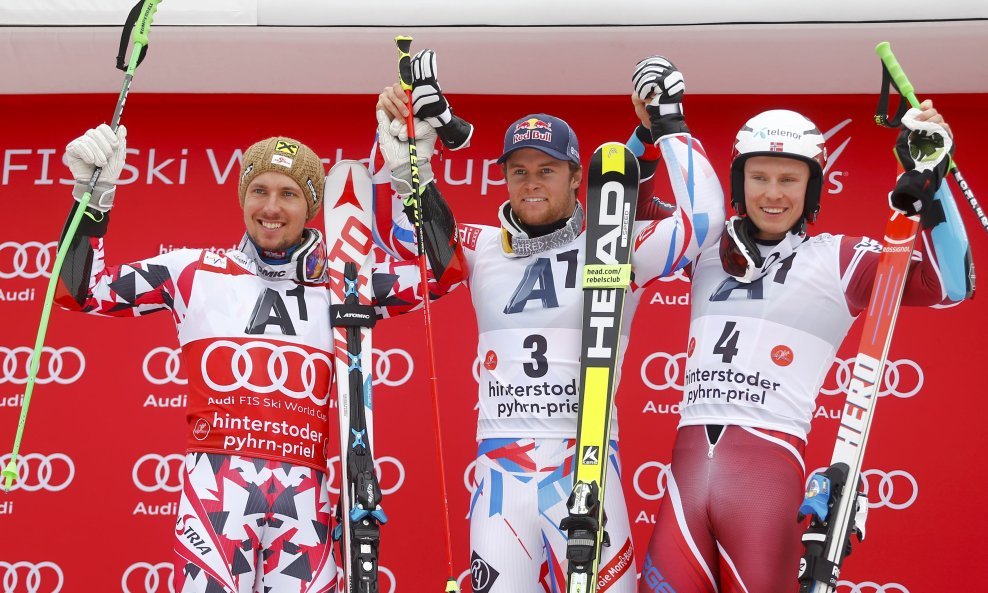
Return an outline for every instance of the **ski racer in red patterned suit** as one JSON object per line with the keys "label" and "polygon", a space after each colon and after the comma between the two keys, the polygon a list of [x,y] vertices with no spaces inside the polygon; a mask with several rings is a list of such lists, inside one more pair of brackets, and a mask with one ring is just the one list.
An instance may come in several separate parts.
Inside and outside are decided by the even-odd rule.
{"label": "ski racer in red patterned suit", "polygon": [[[218,255],[205,250],[184,249],[116,267],[104,262],[104,240],[117,179],[126,156],[126,130],[99,126],[67,145],[68,162],[77,182],[74,195],[80,199],[96,165],[104,169],[92,201],[71,244],[60,279],[58,301],[63,307],[97,315],[132,317],[170,310],[176,325],[189,387],[186,471],[175,531],[177,591],[188,593],[247,593],[258,591],[313,593],[336,591],[337,570],[330,535],[331,510],[327,482],[329,400],[334,368],[325,245],[320,231],[304,227],[321,209],[326,176],[320,159],[305,145],[288,137],[272,138],[255,143],[244,153],[238,191],[247,231],[237,250]],[[416,262],[384,261],[373,268],[374,303],[379,317],[393,316],[419,306],[420,276]],[[433,258],[428,290],[437,298],[462,276],[449,248],[431,250],[450,257]],[[446,232],[436,243],[446,246],[455,235],[455,223],[449,217]]]}
{"label": "ski racer in red patterned suit", "polygon": [[[583,297],[579,276],[585,260],[584,211],[576,197],[583,175],[576,136],[563,119],[540,113],[523,117],[507,128],[501,159],[509,198],[499,209],[500,226],[460,224],[461,244],[466,256],[469,286],[479,328],[479,445],[470,511],[472,590],[478,593],[560,592],[566,588],[566,532],[559,529],[573,485],[575,440],[577,427]],[[632,282],[626,300],[620,352],[626,351],[632,318],[646,286],[661,276],[670,275],[693,260],[703,246],[710,245],[723,225],[724,201],[721,187],[702,149],[684,126],[679,104],[682,88],[665,95],[669,111],[644,122],[630,143],[637,148],[650,181],[659,151],[666,162],[678,207],[671,217],[655,221],[654,202],[644,199],[633,231]],[[616,424],[613,420],[605,505],[610,546],[602,551],[599,593],[628,593],[635,590],[636,570],[629,521],[620,479]],[[379,143],[399,195],[407,192],[407,154],[388,148],[408,112],[399,86],[385,88],[378,103]],[[415,113],[432,125],[443,126],[448,106],[435,77],[434,53],[426,50],[413,58]],[[400,229],[408,229],[408,219],[399,206],[383,214]],[[423,168],[420,156],[420,173],[430,195],[438,194],[427,162]],[[398,254],[411,253],[396,230],[388,247]],[[652,198],[649,184],[639,194]],[[644,104],[636,97],[637,106],[644,113]]]}
{"label": "ski racer in red patterned suit", "polygon": [[[643,564],[638,593],[780,593],[797,591],[801,525],[796,521],[804,490],[804,451],[817,396],[838,349],[854,319],[867,308],[882,244],[869,238],[826,234],[808,236],[805,225],[817,218],[826,163],[825,138],[809,119],[793,111],[771,110],[755,116],[737,133],[731,170],[731,198],[738,215],[729,220],[719,247],[705,249],[691,267],[692,305],[681,419],[675,440],[665,496]],[[966,235],[948,186],[942,183],[951,143],[948,127],[929,101],[906,115],[896,151],[905,171],[889,198],[893,208],[910,215],[920,213],[921,226],[902,301],[905,306],[935,306],[955,303],[971,296],[973,276]],[[856,527],[863,538],[867,498],[858,496]],[[909,150],[931,158],[914,162]]]}

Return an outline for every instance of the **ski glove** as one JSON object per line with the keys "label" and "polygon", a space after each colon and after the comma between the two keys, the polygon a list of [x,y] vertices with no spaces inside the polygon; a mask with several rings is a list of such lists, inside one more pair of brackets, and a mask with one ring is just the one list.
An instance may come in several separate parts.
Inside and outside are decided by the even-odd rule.
{"label": "ski glove", "polygon": [[123,167],[126,155],[126,128],[121,124],[115,133],[108,125],[102,124],[97,127],[89,130],[66,146],[67,164],[76,182],[73,189],[73,197],[80,202],[89,187],[89,183],[96,168],[101,168],[101,174],[93,189],[89,207],[106,213],[112,208],[116,185]]}
{"label": "ski glove", "polygon": [[[401,197],[412,195],[412,176],[406,122],[401,119],[390,120],[386,112],[377,110],[378,128],[378,143],[383,157],[391,171],[391,182],[394,189]],[[415,144],[420,188],[435,179],[429,161],[434,152],[437,135],[436,130],[426,122],[415,118]]]}
{"label": "ski glove", "polygon": [[662,136],[690,132],[684,121],[682,103],[685,91],[685,82],[682,74],[669,60],[662,56],[655,55],[644,59],[639,62],[633,75],[634,91],[640,99],[646,103],[646,109],[650,118],[652,136],[657,142]]}
{"label": "ski glove", "polygon": [[909,216],[919,215],[923,228],[930,228],[946,219],[941,204],[934,200],[934,196],[948,170],[953,146],[952,138],[940,124],[928,121],[917,121],[916,117],[921,111],[913,107],[901,118],[902,128],[895,147],[895,153],[905,172],[899,178],[889,197],[890,207]]}
{"label": "ski glove", "polygon": [[438,69],[435,52],[430,49],[419,51],[412,59],[413,88],[412,93],[413,113],[427,122],[438,131],[439,136],[445,146],[451,150],[456,150],[468,146],[473,132],[473,126],[461,118],[455,116],[438,83]]}

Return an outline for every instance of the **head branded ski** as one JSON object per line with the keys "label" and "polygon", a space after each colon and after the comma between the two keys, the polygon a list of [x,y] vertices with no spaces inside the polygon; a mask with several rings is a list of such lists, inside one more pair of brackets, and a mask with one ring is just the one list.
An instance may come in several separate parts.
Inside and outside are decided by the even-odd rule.
{"label": "head branded ski", "polygon": [[[801,592],[832,593],[836,591],[843,560],[850,553],[851,533],[856,530],[855,519],[867,513],[866,501],[857,495],[865,449],[867,444],[893,333],[910,266],[911,256],[920,226],[920,216],[907,216],[895,210],[891,210],[877,267],[873,289],[865,317],[863,329],[830,465],[825,471],[811,476],[799,517],[809,516],[811,521],[802,539],[805,550],[798,572]],[[897,88],[914,107],[919,104],[908,81],[885,42],[875,48]]]}
{"label": "head branded ski", "polygon": [[345,592],[378,593],[379,526],[388,520],[381,506],[381,491],[376,477],[372,448],[371,331],[376,318],[371,302],[372,242],[372,180],[367,170],[359,162],[343,160],[333,166],[326,180],[325,222],[331,307],[330,317],[333,328],[335,368],[341,448],[341,479],[338,521],[333,537],[340,542]]}
{"label": "head branded ski", "polygon": [[625,293],[631,278],[630,256],[639,178],[638,162],[632,152],[621,143],[605,143],[594,152],[588,171],[586,238],[586,263],[583,270],[584,297],[580,391],[574,486],[567,504],[569,513],[559,527],[567,532],[567,593],[594,593],[597,588],[597,574],[601,548],[609,544],[604,528],[605,519],[603,511],[606,472],[609,455],[610,425],[615,390],[619,344]]}

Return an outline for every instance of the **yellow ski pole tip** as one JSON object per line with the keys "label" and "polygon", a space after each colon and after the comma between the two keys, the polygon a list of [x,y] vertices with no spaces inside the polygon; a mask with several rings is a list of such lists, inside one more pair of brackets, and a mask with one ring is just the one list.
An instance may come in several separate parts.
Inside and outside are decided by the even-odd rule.
{"label": "yellow ski pole tip", "polygon": [[10,492],[13,483],[18,477],[16,465],[12,459],[0,474],[4,478],[5,484],[5,491]]}
{"label": "yellow ski pole tip", "polygon": [[460,590],[457,581],[453,577],[448,578],[445,590],[446,593],[459,593]]}

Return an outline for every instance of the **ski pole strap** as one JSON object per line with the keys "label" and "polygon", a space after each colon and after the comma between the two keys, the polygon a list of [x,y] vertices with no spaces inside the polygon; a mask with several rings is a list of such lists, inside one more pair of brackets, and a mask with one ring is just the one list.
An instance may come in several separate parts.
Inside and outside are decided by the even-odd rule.
{"label": "ski pole strap", "polygon": [[892,87],[901,95],[904,95],[890,73],[884,62],[882,63],[882,87],[880,93],[879,102],[876,109],[875,120],[877,124],[886,127],[892,128],[900,126],[902,118],[908,110],[909,106],[908,100],[900,100],[897,111],[894,115],[890,115],[889,108],[889,101]]}
{"label": "ski pole strap", "polygon": [[118,70],[128,71],[127,50],[132,37],[135,44],[140,47],[140,53],[135,68],[141,64],[146,56],[148,48],[148,35],[158,3],[163,0],[139,0],[129,13],[122,30],[116,66]]}

